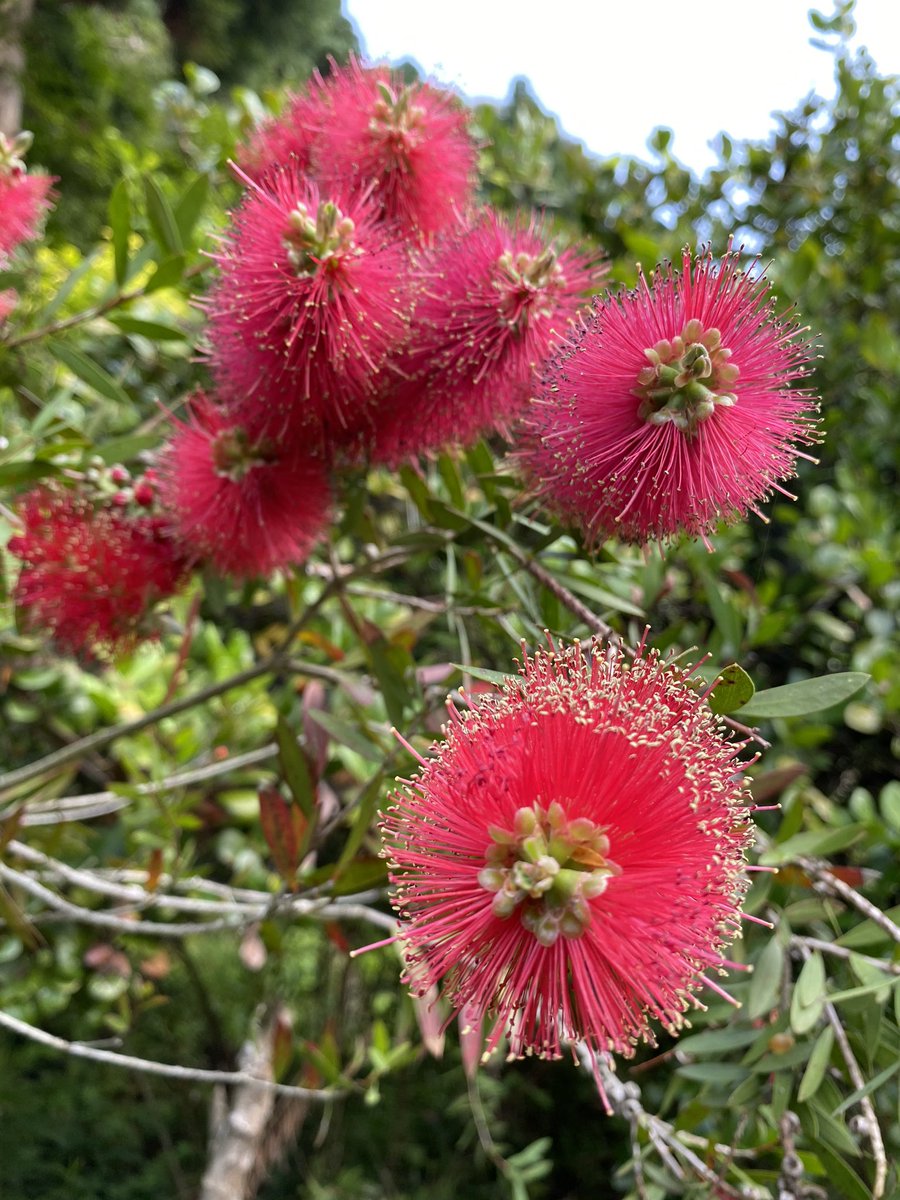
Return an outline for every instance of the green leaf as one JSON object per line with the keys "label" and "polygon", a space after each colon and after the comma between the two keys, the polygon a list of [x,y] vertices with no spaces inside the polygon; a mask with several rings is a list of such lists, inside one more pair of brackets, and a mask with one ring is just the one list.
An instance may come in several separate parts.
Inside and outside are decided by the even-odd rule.
{"label": "green leaf", "polygon": [[723,669],[716,679],[714,689],[709,698],[709,707],[715,713],[721,715],[729,714],[747,703],[754,696],[755,688],[750,677],[739,664],[733,663]]}
{"label": "green leaf", "polygon": [[313,821],[316,810],[316,791],[306,758],[293,732],[283,718],[279,715],[276,726],[276,739],[279,749],[278,758],[283,776],[295,801],[309,820]]}
{"label": "green leaf", "polygon": [[121,290],[127,280],[129,261],[128,256],[131,225],[130,200],[128,188],[125,180],[121,178],[115,186],[110,196],[108,212],[111,229],[114,255],[114,266],[116,282]]}
{"label": "green leaf", "polygon": [[721,1084],[732,1084],[742,1080],[746,1077],[747,1069],[738,1064],[724,1063],[694,1063],[679,1066],[675,1072],[680,1076],[700,1083]]}
{"label": "green leaf", "polygon": [[0,487],[16,487],[22,484],[33,482],[45,477],[58,474],[60,469],[54,463],[34,461],[15,461],[0,465]]}
{"label": "green leaf", "polygon": [[862,689],[871,677],[864,672],[844,672],[805,680],[757,692],[749,703],[734,713],[742,722],[803,716],[825,711],[848,700]]}
{"label": "green leaf", "polygon": [[893,987],[900,983],[900,976],[894,976],[886,981],[882,981],[839,991],[829,994],[826,998],[833,1004],[882,991],[883,989]]}
{"label": "green leaf", "polygon": [[372,669],[378,681],[388,715],[393,725],[399,727],[403,724],[406,705],[410,698],[409,691],[406,683],[407,669],[411,664],[410,654],[400,647],[390,644],[385,638],[380,638],[367,645],[367,654]]}
{"label": "green leaf", "polygon": [[893,780],[885,785],[880,794],[879,801],[882,816],[886,823],[896,832],[900,832],[900,782]]}
{"label": "green leaf", "polygon": [[854,1170],[839,1156],[820,1144],[816,1148],[816,1152],[822,1164],[826,1169],[830,1183],[845,1200],[871,1200],[871,1193],[868,1187]]}
{"label": "green leaf", "polygon": [[772,847],[760,856],[760,865],[776,866],[802,855],[812,855],[826,857],[838,851],[845,849],[864,835],[867,829],[863,823],[854,823],[836,828],[825,828],[802,832]]}
{"label": "green leaf", "polygon": [[750,985],[748,999],[748,1016],[751,1020],[759,1018],[768,1013],[775,1005],[781,982],[784,957],[784,950],[776,939],[771,938],[756,963]]}
{"label": "green leaf", "polygon": [[152,176],[147,174],[143,178],[148,220],[154,235],[162,248],[170,255],[181,255],[184,250],[183,240],[175,216],[167,199]]}
{"label": "green leaf", "polygon": [[891,1064],[869,1080],[862,1086],[849,1095],[833,1110],[832,1115],[837,1116],[856,1104],[861,1099],[877,1090],[900,1070],[900,1057]]}
{"label": "green leaf", "polygon": [[383,772],[377,772],[364,789],[357,804],[352,828],[337,862],[336,874],[340,875],[349,862],[353,859],[366,834],[368,833],[384,787]]}
{"label": "green leaf", "polygon": [[800,1083],[797,1098],[799,1102],[803,1102],[811,1098],[817,1091],[824,1077],[829,1061],[834,1039],[833,1031],[830,1025],[826,1025],[817,1038],[809,1058],[806,1069]]}
{"label": "green leaf", "polygon": [[200,174],[189,186],[179,200],[174,211],[174,218],[184,244],[190,243],[191,235],[196,224],[205,206],[209,191],[209,177],[205,174]]}
{"label": "green leaf", "polygon": [[54,356],[75,375],[95,391],[120,405],[130,407],[131,401],[127,393],[115,379],[102,367],[78,349],[66,343],[52,341],[48,343],[48,347]]}
{"label": "green leaf", "polygon": [[335,879],[331,892],[334,896],[350,895],[374,887],[384,886],[387,882],[388,866],[385,860],[378,858],[366,858],[364,859],[355,859],[346,865]]}
{"label": "green leaf", "polygon": [[479,668],[456,663],[450,664],[457,669],[480,681],[490,683],[498,686],[502,686],[511,679],[518,678],[514,674],[495,671],[483,668]]}
{"label": "green leaf", "polygon": [[719,1053],[749,1045],[759,1037],[759,1030],[735,1027],[721,1030],[706,1031],[678,1039],[678,1051],[690,1054]]}
{"label": "green leaf", "polygon": [[794,987],[791,1001],[790,1018],[791,1028],[799,1035],[808,1032],[820,1019],[826,998],[825,989],[826,976],[824,962],[818,953],[813,953],[805,962]]}
{"label": "green leaf", "polygon": [[310,709],[307,715],[320,726],[337,742],[344,745],[368,761],[381,764],[385,756],[384,750],[365,737],[358,728],[326,711],[319,709]]}
{"label": "green leaf", "polygon": [[127,463],[136,459],[144,451],[153,449],[159,445],[159,434],[133,434],[117,438],[98,446],[94,448],[93,452],[100,456],[106,464]]}
{"label": "green leaf", "polygon": [[[874,921],[867,919],[836,939],[836,944],[855,949],[868,949],[890,940],[890,936]],[[900,923],[900,905],[885,910],[884,915],[894,924]]]}
{"label": "green leaf", "polygon": [[184,275],[185,259],[183,255],[175,255],[165,259],[156,267],[155,271],[144,286],[144,294],[149,294],[160,289],[177,285]]}
{"label": "green leaf", "polygon": [[186,341],[186,333],[180,329],[154,321],[150,321],[130,316],[122,313],[109,316],[109,321],[126,334],[131,333],[140,335],[155,341],[177,340]]}

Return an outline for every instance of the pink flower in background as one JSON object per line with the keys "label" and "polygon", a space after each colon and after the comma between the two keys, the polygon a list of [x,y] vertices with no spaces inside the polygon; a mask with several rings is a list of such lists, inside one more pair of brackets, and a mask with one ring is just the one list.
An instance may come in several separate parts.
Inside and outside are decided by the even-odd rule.
{"label": "pink flower in background", "polygon": [[426,450],[452,444],[469,444],[486,431],[505,431],[526,405],[535,383],[535,373],[560,337],[564,336],[587,292],[602,277],[603,269],[575,250],[556,251],[546,241],[540,226],[512,224],[488,208],[467,228],[443,242],[423,261],[421,288],[407,346],[394,362],[395,374],[385,373],[372,458],[393,464]]}
{"label": "pink flower in background", "polygon": [[289,433],[326,444],[343,437],[361,421],[388,351],[405,336],[408,322],[406,249],[387,233],[370,201],[339,188],[326,195],[292,168],[271,173],[260,186],[246,179],[249,188],[215,257],[220,273],[206,302],[211,366],[222,401],[240,423],[279,439]]}
{"label": "pink flower in background", "polygon": [[325,134],[314,157],[317,174],[330,184],[352,179],[359,186],[373,185],[373,194],[387,220],[397,223],[408,238],[428,240],[448,227],[468,208],[474,193],[476,147],[469,132],[467,110],[452,92],[424,83],[406,83],[402,73],[383,66],[365,67],[353,57],[346,67],[336,67],[322,87],[330,104]]}
{"label": "pink flower in background", "polygon": [[293,447],[281,448],[265,438],[253,438],[243,427],[237,426],[201,393],[192,399],[190,421],[180,423],[162,454],[162,501],[184,550],[195,558],[208,558],[220,572],[243,578],[269,574],[274,570],[304,561],[329,521],[331,494],[325,469],[321,462]]}
{"label": "pink flower in background", "polygon": [[288,97],[284,111],[277,117],[269,118],[253,132],[246,144],[236,147],[236,157],[241,166],[256,179],[268,171],[291,164],[304,173],[312,171],[315,146],[322,134],[330,107],[324,95],[320,77],[315,73],[305,92]]}
{"label": "pink flower in background", "polygon": [[416,778],[396,793],[382,823],[410,982],[417,992],[443,980],[443,992],[474,1026],[489,1019],[488,1052],[508,1035],[512,1053],[558,1057],[562,1040],[584,1039],[596,1050],[631,1054],[637,1038],[652,1040],[648,1022],[657,1018],[668,1031],[677,1031],[692,994],[707,983],[702,971],[723,965],[722,949],[737,934],[749,832],[747,785],[741,781],[738,748],[683,673],[640,648],[632,664],[620,652],[595,644],[587,661],[578,645],[525,657],[519,677],[508,680],[501,693],[479,698],[473,710],[454,718]]}
{"label": "pink flower in background", "polygon": [[739,269],[739,253],[729,250],[718,263],[707,250],[693,261],[686,249],[680,275],[669,265],[658,269],[649,285],[642,275],[636,290],[595,302],[594,312],[548,367],[538,399],[526,415],[520,462],[540,499],[582,528],[591,543],[612,536],[638,544],[683,533],[706,540],[720,522],[732,522],[747,515],[793,474],[803,447],[817,442],[817,406],[810,390],[790,386],[810,373],[811,348],[796,321],[777,318],[766,278]]}
{"label": "pink flower in background", "polygon": [[23,156],[31,144],[31,133],[24,132],[9,140],[0,132],[0,259],[9,254],[20,244],[37,236],[44,216],[52,206],[51,188],[54,181],[53,177],[27,174]]}
{"label": "pink flower in background", "polygon": [[62,650],[91,657],[97,650],[110,655],[131,648],[137,640],[152,635],[144,623],[156,602],[173,595],[185,577],[185,561],[168,534],[166,524],[159,516],[132,517],[120,509],[94,506],[91,501],[70,491],[41,486],[26,495],[18,509],[24,528],[9,541],[9,551],[23,561],[13,597],[29,628],[47,630]]}

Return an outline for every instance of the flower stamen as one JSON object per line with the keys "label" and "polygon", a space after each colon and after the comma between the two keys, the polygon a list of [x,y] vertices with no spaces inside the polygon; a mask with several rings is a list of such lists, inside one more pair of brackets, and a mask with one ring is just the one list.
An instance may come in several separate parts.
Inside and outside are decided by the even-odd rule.
{"label": "flower stamen", "polygon": [[640,369],[632,394],[640,399],[639,416],[649,424],[660,425],[670,422],[689,437],[695,434],[700,423],[708,419],[718,407],[730,407],[737,403],[737,395],[728,389],[738,380],[739,368],[730,362],[731,350],[722,346],[722,335],[718,328],[705,329],[697,318],[687,322],[681,334],[671,340],[664,339],[645,349],[644,354],[650,365]]}
{"label": "flower stamen", "polygon": [[489,832],[492,840],[485,852],[485,866],[478,874],[478,884],[493,895],[492,910],[496,917],[506,919],[519,910],[522,925],[544,946],[552,946],[560,935],[569,939],[581,938],[591,920],[590,900],[602,894],[610,877],[621,873],[621,869],[608,858],[609,841],[602,827],[585,818],[568,821],[561,803],[554,801],[545,810],[539,802],[516,810],[512,831],[491,825]]}
{"label": "flower stamen", "polygon": [[288,224],[282,239],[290,264],[298,276],[314,276],[319,268],[333,258],[359,252],[354,240],[355,224],[351,218],[345,216],[333,201],[321,201],[313,218],[306,204],[298,202],[288,217]]}

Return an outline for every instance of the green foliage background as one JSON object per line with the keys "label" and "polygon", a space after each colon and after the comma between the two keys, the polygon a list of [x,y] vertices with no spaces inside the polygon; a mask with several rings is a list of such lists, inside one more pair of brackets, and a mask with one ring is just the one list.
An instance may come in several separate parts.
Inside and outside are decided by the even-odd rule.
{"label": "green foliage background", "polygon": [[[411,471],[348,479],[330,553],[351,572],[341,591],[312,570],[270,585],[235,589],[207,576],[175,603],[173,631],[106,670],[81,668],[9,623],[1,632],[3,757],[11,769],[165,703],[187,625],[194,625],[176,695],[213,690],[208,701],[0,792],[0,817],[103,789],[124,802],[104,819],[29,826],[11,834],[63,863],[166,870],[277,896],[283,885],[258,825],[257,784],[289,773],[283,757],[173,786],[170,777],[271,743],[280,718],[311,754],[316,730],[303,709],[313,680],[325,687],[327,744],[320,780],[340,799],[340,815],[317,846],[317,867],[342,861],[352,884],[383,883],[370,821],[404,759],[386,732],[392,722],[426,745],[445,691],[463,678],[449,667],[438,681],[422,669],[452,662],[508,671],[519,638],[588,633],[553,591],[519,568],[526,555],[632,641],[650,620],[655,646],[710,651],[709,675],[737,660],[760,688],[851,670],[872,678],[850,702],[804,716],[762,722],[772,747],[755,770],[758,790],[783,806],[759,817],[763,858],[786,869],[753,885],[748,911],[776,920],[775,932],[751,928],[738,951],[757,971],[729,983],[743,1010],[713,1000],[688,1037],[637,1054],[644,1107],[687,1134],[700,1157],[720,1169],[714,1143],[738,1146],[724,1186],[777,1196],[786,1110],[799,1116],[798,1151],[810,1196],[871,1197],[874,1177],[869,1145],[845,1099],[856,1091],[809,979],[824,965],[831,993],[864,989],[836,1005],[880,1122],[889,1161],[898,1153],[898,944],[850,905],[815,889],[810,860],[859,871],[864,897],[897,920],[900,902],[900,679],[897,633],[900,545],[896,519],[900,280],[898,81],[879,77],[869,57],[847,50],[853,10],[845,3],[833,17],[812,14],[815,31],[834,58],[838,92],[833,105],[807,96],[762,145],[721,138],[721,165],[700,181],[673,159],[668,130],[654,133],[652,162],[594,158],[565,137],[522,81],[505,106],[476,109],[484,198],[503,209],[542,208],[560,239],[596,241],[620,284],[689,243],[744,243],[817,333],[825,431],[821,465],[801,467],[797,503],[772,502],[769,524],[742,524],[715,537],[713,553],[685,543],[654,557],[611,545],[590,561],[572,536],[522,504],[499,443],[440,459],[421,477]],[[113,4],[38,4],[28,31],[26,122],[37,133],[33,159],[61,178],[46,241],[19,259],[2,283],[21,289],[22,305],[0,343],[0,481],[10,494],[94,456],[133,463],[158,443],[170,408],[203,376],[192,349],[201,329],[193,305],[210,267],[202,252],[236,194],[223,169],[239,135],[315,67],[352,49],[352,34],[332,0],[254,6],[241,0],[125,1]],[[259,1014],[286,1002],[296,1022],[282,1079],[348,1083],[358,1094],[307,1114],[274,1157],[262,1200],[637,1195],[628,1123],[602,1116],[590,1077],[566,1064],[524,1063],[482,1071],[482,1099],[504,1169],[478,1145],[452,1026],[441,1062],[426,1057],[390,951],[350,962],[317,922],[273,915],[255,929],[266,963],[252,971],[238,952],[239,931],[173,941],[113,936],[129,972],[90,968],[103,930],[42,918],[29,898],[1,891],[0,1008],[73,1041],[119,1037],[128,1053],[228,1070]],[[0,1035],[0,1130],[4,1197],[129,1200],[194,1195],[206,1156],[208,1090],[78,1062]],[[642,1129],[646,1197],[714,1195],[691,1171],[678,1180]],[[301,628],[288,657],[235,689],[223,684],[267,659],[298,620]],[[342,935],[359,946],[372,932],[349,923]]]}

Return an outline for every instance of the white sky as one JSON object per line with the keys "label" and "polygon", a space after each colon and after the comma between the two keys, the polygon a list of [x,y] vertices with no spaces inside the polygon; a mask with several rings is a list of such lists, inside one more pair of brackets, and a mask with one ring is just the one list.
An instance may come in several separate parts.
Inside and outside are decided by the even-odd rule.
{"label": "white sky", "polygon": [[[356,26],[364,53],[370,60],[412,58],[428,74],[471,97],[505,99],[514,76],[526,76],[544,108],[557,114],[566,132],[600,155],[623,153],[650,158],[645,142],[655,125],[674,129],[674,155],[700,173],[717,160],[708,143],[722,130],[736,138],[764,138],[773,126],[772,111],[792,109],[811,89],[828,98],[834,94],[832,56],[808,44],[813,32],[806,13],[811,6],[831,15],[831,0],[826,0],[675,0],[451,0],[344,0],[344,12]],[[857,45],[866,45],[882,72],[900,73],[900,0],[856,0]]]}

